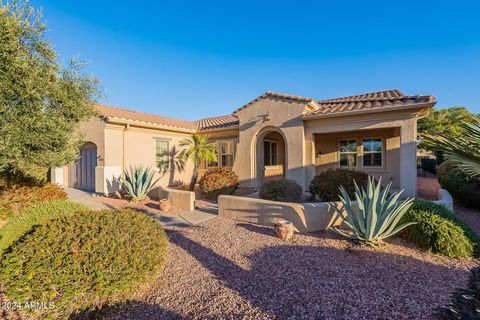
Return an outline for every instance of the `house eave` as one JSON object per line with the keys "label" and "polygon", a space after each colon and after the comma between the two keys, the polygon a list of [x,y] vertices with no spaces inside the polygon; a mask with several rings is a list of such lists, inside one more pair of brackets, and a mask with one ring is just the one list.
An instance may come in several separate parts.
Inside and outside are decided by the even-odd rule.
{"label": "house eave", "polygon": [[375,109],[361,110],[348,111],[344,112],[332,113],[325,114],[307,115],[303,115],[303,120],[309,120],[330,118],[347,116],[364,114],[381,113],[393,111],[419,110],[424,109],[431,109],[437,102],[430,102],[428,103],[421,103],[405,105],[395,105],[387,107],[383,107]]}
{"label": "house eave", "polygon": [[173,126],[164,125],[148,122],[134,120],[114,117],[109,116],[104,118],[107,123],[116,124],[128,125],[152,129],[167,131],[183,133],[194,133],[198,131],[195,129],[185,128]]}

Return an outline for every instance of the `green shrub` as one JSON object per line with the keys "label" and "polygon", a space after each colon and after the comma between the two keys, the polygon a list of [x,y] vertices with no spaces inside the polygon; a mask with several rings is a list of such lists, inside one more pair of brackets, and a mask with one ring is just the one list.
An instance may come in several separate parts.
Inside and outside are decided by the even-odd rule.
{"label": "green shrub", "polygon": [[4,227],[0,229],[0,252],[2,252],[25,235],[33,228],[48,220],[56,218],[63,215],[69,215],[88,210],[88,208],[80,204],[64,200],[54,200],[50,201],[44,202],[22,209],[19,214],[10,219]]}
{"label": "green shrub", "polygon": [[323,201],[339,201],[339,191],[340,185],[344,187],[350,198],[354,198],[355,192],[354,179],[360,187],[366,187],[368,179],[368,174],[364,172],[349,169],[338,168],[334,169],[328,169],[315,176],[310,183],[309,192],[317,196]]}
{"label": "green shrub", "polygon": [[59,186],[52,184],[46,184],[42,186],[15,186],[5,190],[0,193],[0,219],[5,219],[19,212],[21,209],[41,202],[58,199],[67,199],[67,195]]}
{"label": "green shrub", "polygon": [[228,168],[222,167],[217,167],[219,168],[210,169],[203,175],[199,182],[199,186],[201,191],[207,198],[214,199],[218,198],[219,195],[228,194],[233,194],[238,187],[239,183],[239,178],[237,174]]}
{"label": "green shrub", "polygon": [[455,199],[458,200],[468,207],[480,208],[480,179],[468,177],[462,170],[457,167],[451,161],[445,161],[437,168],[437,177],[442,188],[450,192]]}
{"label": "green shrub", "polygon": [[479,256],[480,240],[473,230],[460,221],[454,213],[443,206],[424,200],[415,200],[413,205],[407,212],[403,218],[403,222],[416,222],[416,224],[400,233],[402,237],[414,243],[418,246],[426,250],[446,256],[458,258],[463,258]]}
{"label": "green shrub", "polygon": [[452,301],[449,305],[438,310],[434,315],[436,319],[441,320],[461,319],[468,320],[480,319],[480,266],[471,270],[469,281],[467,288],[457,290],[453,295]]}
{"label": "green shrub", "polygon": [[259,197],[263,199],[276,201],[291,202],[298,202],[301,200],[302,192],[302,188],[295,181],[287,179],[283,179],[281,180],[276,180],[268,181],[262,184],[259,191]]}
{"label": "green shrub", "polygon": [[64,319],[73,314],[137,297],[149,282],[154,280],[162,270],[166,259],[168,240],[163,228],[159,221],[142,213],[129,210],[115,211],[88,211],[47,221],[10,248],[3,256],[0,277],[5,294],[9,300],[18,302],[39,301],[54,304],[54,308],[47,310],[29,310],[40,319],[46,317]]}

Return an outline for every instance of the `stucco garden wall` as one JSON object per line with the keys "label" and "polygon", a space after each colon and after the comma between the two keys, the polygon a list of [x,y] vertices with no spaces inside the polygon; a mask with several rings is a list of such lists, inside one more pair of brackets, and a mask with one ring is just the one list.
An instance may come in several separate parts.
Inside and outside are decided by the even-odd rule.
{"label": "stucco garden wall", "polygon": [[324,202],[314,203],[298,203],[278,202],[260,199],[243,197],[221,195],[218,200],[219,216],[225,218],[268,226],[272,226],[276,223],[282,220],[286,220],[292,222],[297,232],[311,232],[321,230],[326,230],[327,228],[340,225],[342,221],[334,209],[333,205],[337,205],[340,209],[343,203],[339,202],[329,203]]}

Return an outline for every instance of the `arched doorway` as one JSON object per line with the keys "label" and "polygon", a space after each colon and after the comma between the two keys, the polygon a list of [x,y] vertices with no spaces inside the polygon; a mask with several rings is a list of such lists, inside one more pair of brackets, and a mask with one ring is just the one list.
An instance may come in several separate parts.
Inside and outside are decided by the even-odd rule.
{"label": "arched doorway", "polygon": [[80,189],[90,191],[95,191],[95,168],[97,164],[97,147],[93,142],[88,142],[80,147],[80,155],[78,159],[75,164],[75,178],[73,184],[74,187]]}
{"label": "arched doorway", "polygon": [[256,144],[256,173],[258,186],[267,181],[281,179],[285,178],[287,165],[286,148],[286,142],[283,133],[277,128],[266,128],[259,133]]}

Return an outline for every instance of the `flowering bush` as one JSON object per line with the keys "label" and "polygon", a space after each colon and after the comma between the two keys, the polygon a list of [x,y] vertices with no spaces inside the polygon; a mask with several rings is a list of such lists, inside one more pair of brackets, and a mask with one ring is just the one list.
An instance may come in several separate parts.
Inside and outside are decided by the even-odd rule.
{"label": "flowering bush", "polygon": [[0,193],[0,219],[5,219],[17,213],[21,209],[41,202],[59,199],[67,199],[67,195],[59,186],[52,184],[46,184],[42,186],[15,186]]}
{"label": "flowering bush", "polygon": [[202,177],[199,182],[200,189],[203,194],[208,198],[215,199],[220,195],[225,194],[232,194],[237,188],[239,184],[239,178],[237,174],[230,169],[223,167],[218,167],[220,168],[209,169]]}

